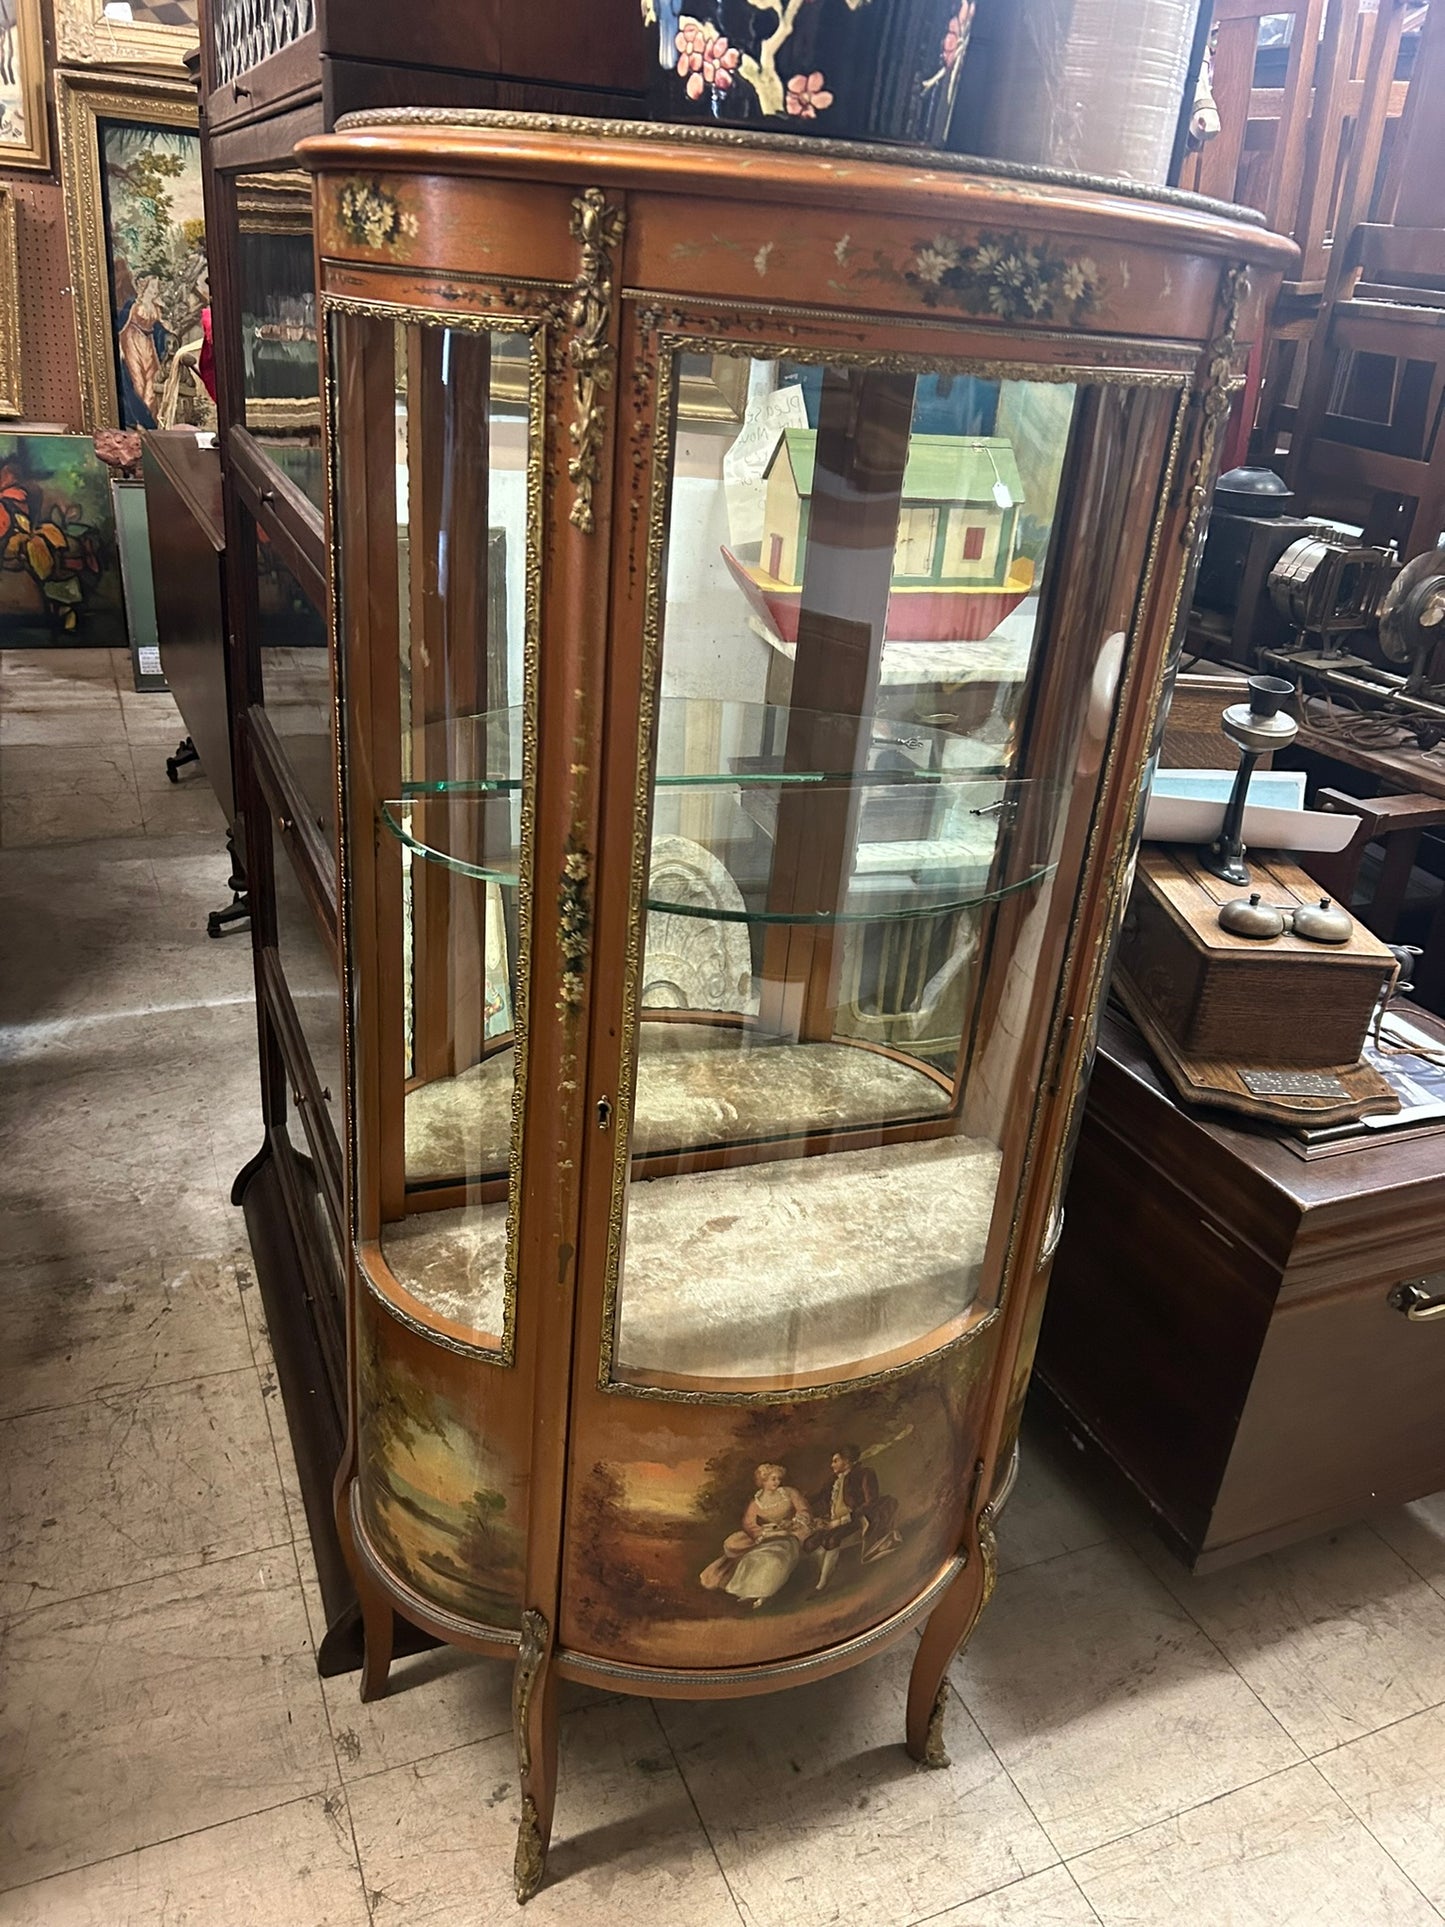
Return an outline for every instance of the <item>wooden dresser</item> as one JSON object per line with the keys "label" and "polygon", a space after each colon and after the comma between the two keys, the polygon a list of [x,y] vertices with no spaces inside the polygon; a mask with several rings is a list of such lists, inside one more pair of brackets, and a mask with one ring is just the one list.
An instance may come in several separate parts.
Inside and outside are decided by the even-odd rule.
{"label": "wooden dresser", "polygon": [[[1445,1128],[1384,1132],[1304,1158],[1282,1132],[1188,1115],[1167,1092],[1136,1028],[1113,1010],[1104,1020],[1040,1343],[1036,1373],[1078,1430],[1144,1495],[1163,1534],[1196,1571],[1206,1571],[1445,1487],[1445,1318],[1407,1317],[1400,1287],[1417,1282],[1421,1300],[1445,1297]],[[1416,1011],[1413,1018],[1445,1041],[1445,1023]]]}

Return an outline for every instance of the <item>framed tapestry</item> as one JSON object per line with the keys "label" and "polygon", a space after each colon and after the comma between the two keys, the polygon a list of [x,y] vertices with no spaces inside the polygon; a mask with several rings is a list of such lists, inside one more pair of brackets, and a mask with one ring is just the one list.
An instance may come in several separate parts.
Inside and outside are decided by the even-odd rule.
{"label": "framed tapestry", "polygon": [[21,397],[21,369],[16,209],[12,189],[0,183],[0,418],[19,418],[24,412]]}
{"label": "framed tapestry", "polygon": [[50,164],[48,126],[45,108],[43,47],[40,0],[0,0],[0,168],[48,168]]}
{"label": "framed tapestry", "polygon": [[181,381],[199,351],[202,312],[209,302],[195,93],[189,83],[133,79],[114,74],[63,72],[56,75],[57,116],[78,344],[83,427],[89,432],[105,427],[150,428],[206,419],[204,391]]}
{"label": "framed tapestry", "polygon": [[62,65],[85,65],[179,70],[186,54],[198,46],[198,0],[54,0],[57,61]]}

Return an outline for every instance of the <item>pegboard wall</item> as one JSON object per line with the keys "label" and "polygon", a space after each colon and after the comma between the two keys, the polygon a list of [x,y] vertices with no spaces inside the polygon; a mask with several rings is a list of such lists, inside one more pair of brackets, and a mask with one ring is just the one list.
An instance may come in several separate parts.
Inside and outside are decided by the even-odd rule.
{"label": "pegboard wall", "polygon": [[57,182],[15,172],[7,177],[16,206],[23,409],[26,419],[63,423],[72,430],[80,426],[80,399],[73,305],[69,290],[69,262],[62,194]]}

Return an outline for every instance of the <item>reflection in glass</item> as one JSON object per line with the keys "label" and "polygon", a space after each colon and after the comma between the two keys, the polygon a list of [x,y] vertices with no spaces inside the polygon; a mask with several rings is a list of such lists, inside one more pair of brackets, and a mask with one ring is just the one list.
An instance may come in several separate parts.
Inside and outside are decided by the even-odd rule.
{"label": "reflection in glass", "polygon": [[330,942],[318,925],[282,837],[273,830],[272,844],[277,951],[288,990],[316,1078],[324,1113],[337,1148],[342,1141],[344,1075],[342,1001],[337,962]]}
{"label": "reflection in glass", "polygon": [[237,180],[238,235],[236,270],[241,316],[240,331],[245,425],[254,434],[307,431],[312,438],[319,430],[319,373],[310,191],[307,177],[298,171],[243,174]]}
{"label": "reflection in glass", "polygon": [[257,606],[263,699],[267,718],[283,747],[309,807],[313,821],[330,846],[335,840],[334,715],[326,623],[263,532],[257,529]]}
{"label": "reflection in glass", "polygon": [[611,1344],[614,1375],[663,1383],[823,1375],[939,1344],[988,1308],[978,1297],[1000,1173],[1006,1064],[977,1067],[999,1000],[1001,953],[1035,944],[1057,863],[1066,796],[1059,783],[1029,779],[1021,751],[1058,488],[1075,399],[1071,386],[753,362],[743,425],[678,423],[672,443],[655,714],[656,763],[637,894],[647,927],[632,996],[636,1062],[625,1065],[619,1152],[627,1175]]}

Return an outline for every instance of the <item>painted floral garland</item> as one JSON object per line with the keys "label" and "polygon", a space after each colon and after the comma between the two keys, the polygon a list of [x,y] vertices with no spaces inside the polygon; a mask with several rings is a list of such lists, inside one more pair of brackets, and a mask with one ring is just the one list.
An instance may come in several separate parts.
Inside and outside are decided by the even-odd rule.
{"label": "painted floral garland", "polygon": [[945,235],[916,246],[911,266],[904,270],[904,281],[917,289],[926,306],[954,306],[972,313],[989,313],[1009,321],[1081,320],[1098,306],[1105,286],[1094,262],[1086,257],[1071,260],[1018,233],[1004,235],[981,233],[975,246],[965,246]]}

